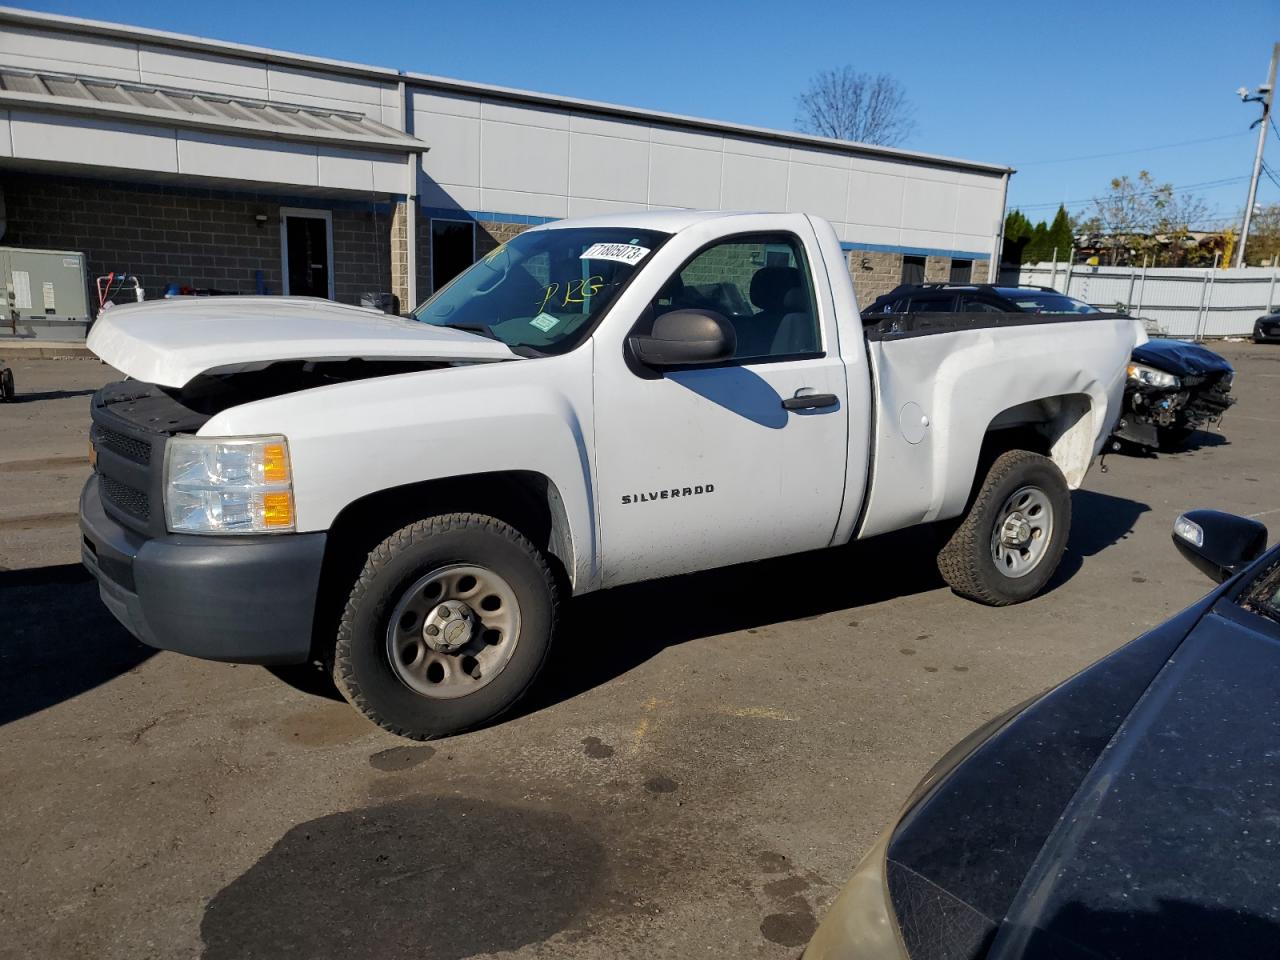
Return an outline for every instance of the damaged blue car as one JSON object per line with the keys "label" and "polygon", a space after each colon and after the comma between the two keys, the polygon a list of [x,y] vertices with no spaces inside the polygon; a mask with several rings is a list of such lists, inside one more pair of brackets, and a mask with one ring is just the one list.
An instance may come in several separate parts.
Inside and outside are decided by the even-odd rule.
{"label": "damaged blue car", "polygon": [[1195,430],[1220,424],[1225,413],[1236,402],[1231,393],[1235,375],[1234,368],[1225,358],[1199,344],[1169,339],[1154,339],[1134,349],[1131,355],[1121,417],[1113,435],[1113,449],[1121,449],[1124,441],[1145,449],[1170,451],[1181,448]]}

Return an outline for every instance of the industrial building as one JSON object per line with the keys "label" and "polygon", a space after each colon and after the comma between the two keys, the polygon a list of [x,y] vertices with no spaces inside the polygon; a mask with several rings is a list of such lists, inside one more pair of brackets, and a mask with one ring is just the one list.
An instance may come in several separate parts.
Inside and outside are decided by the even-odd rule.
{"label": "industrial building", "polygon": [[[546,220],[634,209],[703,208],[799,211],[820,215],[835,224],[862,302],[906,280],[986,280],[999,248],[1009,168],[362,65],[109,23],[0,7],[0,248],[54,251],[29,270],[6,267],[10,323],[0,325],[0,336],[56,336],[84,326],[67,288],[87,284],[87,312],[95,310],[94,279],[111,273],[135,275],[148,298],[170,292],[303,294],[357,302],[366,294],[389,294],[406,311],[496,243]],[[83,281],[31,272],[77,269]]]}

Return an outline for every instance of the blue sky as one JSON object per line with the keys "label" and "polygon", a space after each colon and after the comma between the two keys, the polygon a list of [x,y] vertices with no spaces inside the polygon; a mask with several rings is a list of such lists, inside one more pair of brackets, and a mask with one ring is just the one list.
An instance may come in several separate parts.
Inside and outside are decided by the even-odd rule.
{"label": "blue sky", "polygon": [[[765,126],[792,128],[795,97],[817,69],[849,63],[861,70],[891,73],[902,83],[916,107],[917,128],[906,148],[1016,166],[1009,201],[1034,217],[1051,217],[1058,200],[1083,201],[1105,190],[1110,177],[1147,169],[1161,182],[1193,186],[1215,217],[1230,217],[1242,210],[1253,153],[1256,105],[1242,106],[1233,91],[1264,82],[1272,42],[1280,39],[1280,0],[1033,3],[1006,5],[987,3],[825,3],[698,0],[606,4],[556,1],[448,3],[224,0],[215,4],[146,0],[111,5],[65,0],[18,4],[29,8],[127,23],[398,68]],[[1280,137],[1269,137],[1271,164],[1280,180]],[[1280,200],[1280,189],[1263,177],[1262,202]]]}

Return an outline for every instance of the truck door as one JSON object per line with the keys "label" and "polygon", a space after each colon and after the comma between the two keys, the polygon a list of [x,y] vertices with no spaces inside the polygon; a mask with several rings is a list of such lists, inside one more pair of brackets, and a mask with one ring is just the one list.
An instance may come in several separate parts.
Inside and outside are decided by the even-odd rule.
{"label": "truck door", "polygon": [[737,350],[731,360],[703,368],[669,369],[660,374],[629,364],[624,348],[596,349],[596,443],[604,585],[612,585],[822,547],[830,544],[841,512],[849,438],[844,365],[839,355],[831,295],[815,238],[788,232],[734,234],[716,240],[693,253],[663,285],[644,312],[640,326],[666,311],[693,308],[713,310],[728,318],[737,334]]}

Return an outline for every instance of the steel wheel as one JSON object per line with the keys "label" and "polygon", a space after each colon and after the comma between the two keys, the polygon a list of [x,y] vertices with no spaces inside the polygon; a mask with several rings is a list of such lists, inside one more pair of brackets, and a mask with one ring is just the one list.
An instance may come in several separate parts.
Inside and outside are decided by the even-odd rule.
{"label": "steel wheel", "polygon": [[1003,576],[1014,579],[1028,575],[1040,564],[1046,554],[1054,532],[1053,506],[1047,494],[1038,487],[1029,485],[1020,488],[1007,498],[997,515],[991,538],[991,552],[996,568]]}
{"label": "steel wheel", "polygon": [[386,647],[388,659],[397,677],[414,692],[433,699],[453,699],[466,696],[486,686],[500,674],[515,652],[520,632],[520,608],[514,591],[505,579],[485,567],[459,564],[438,568],[419,579],[401,596],[387,625]]}

